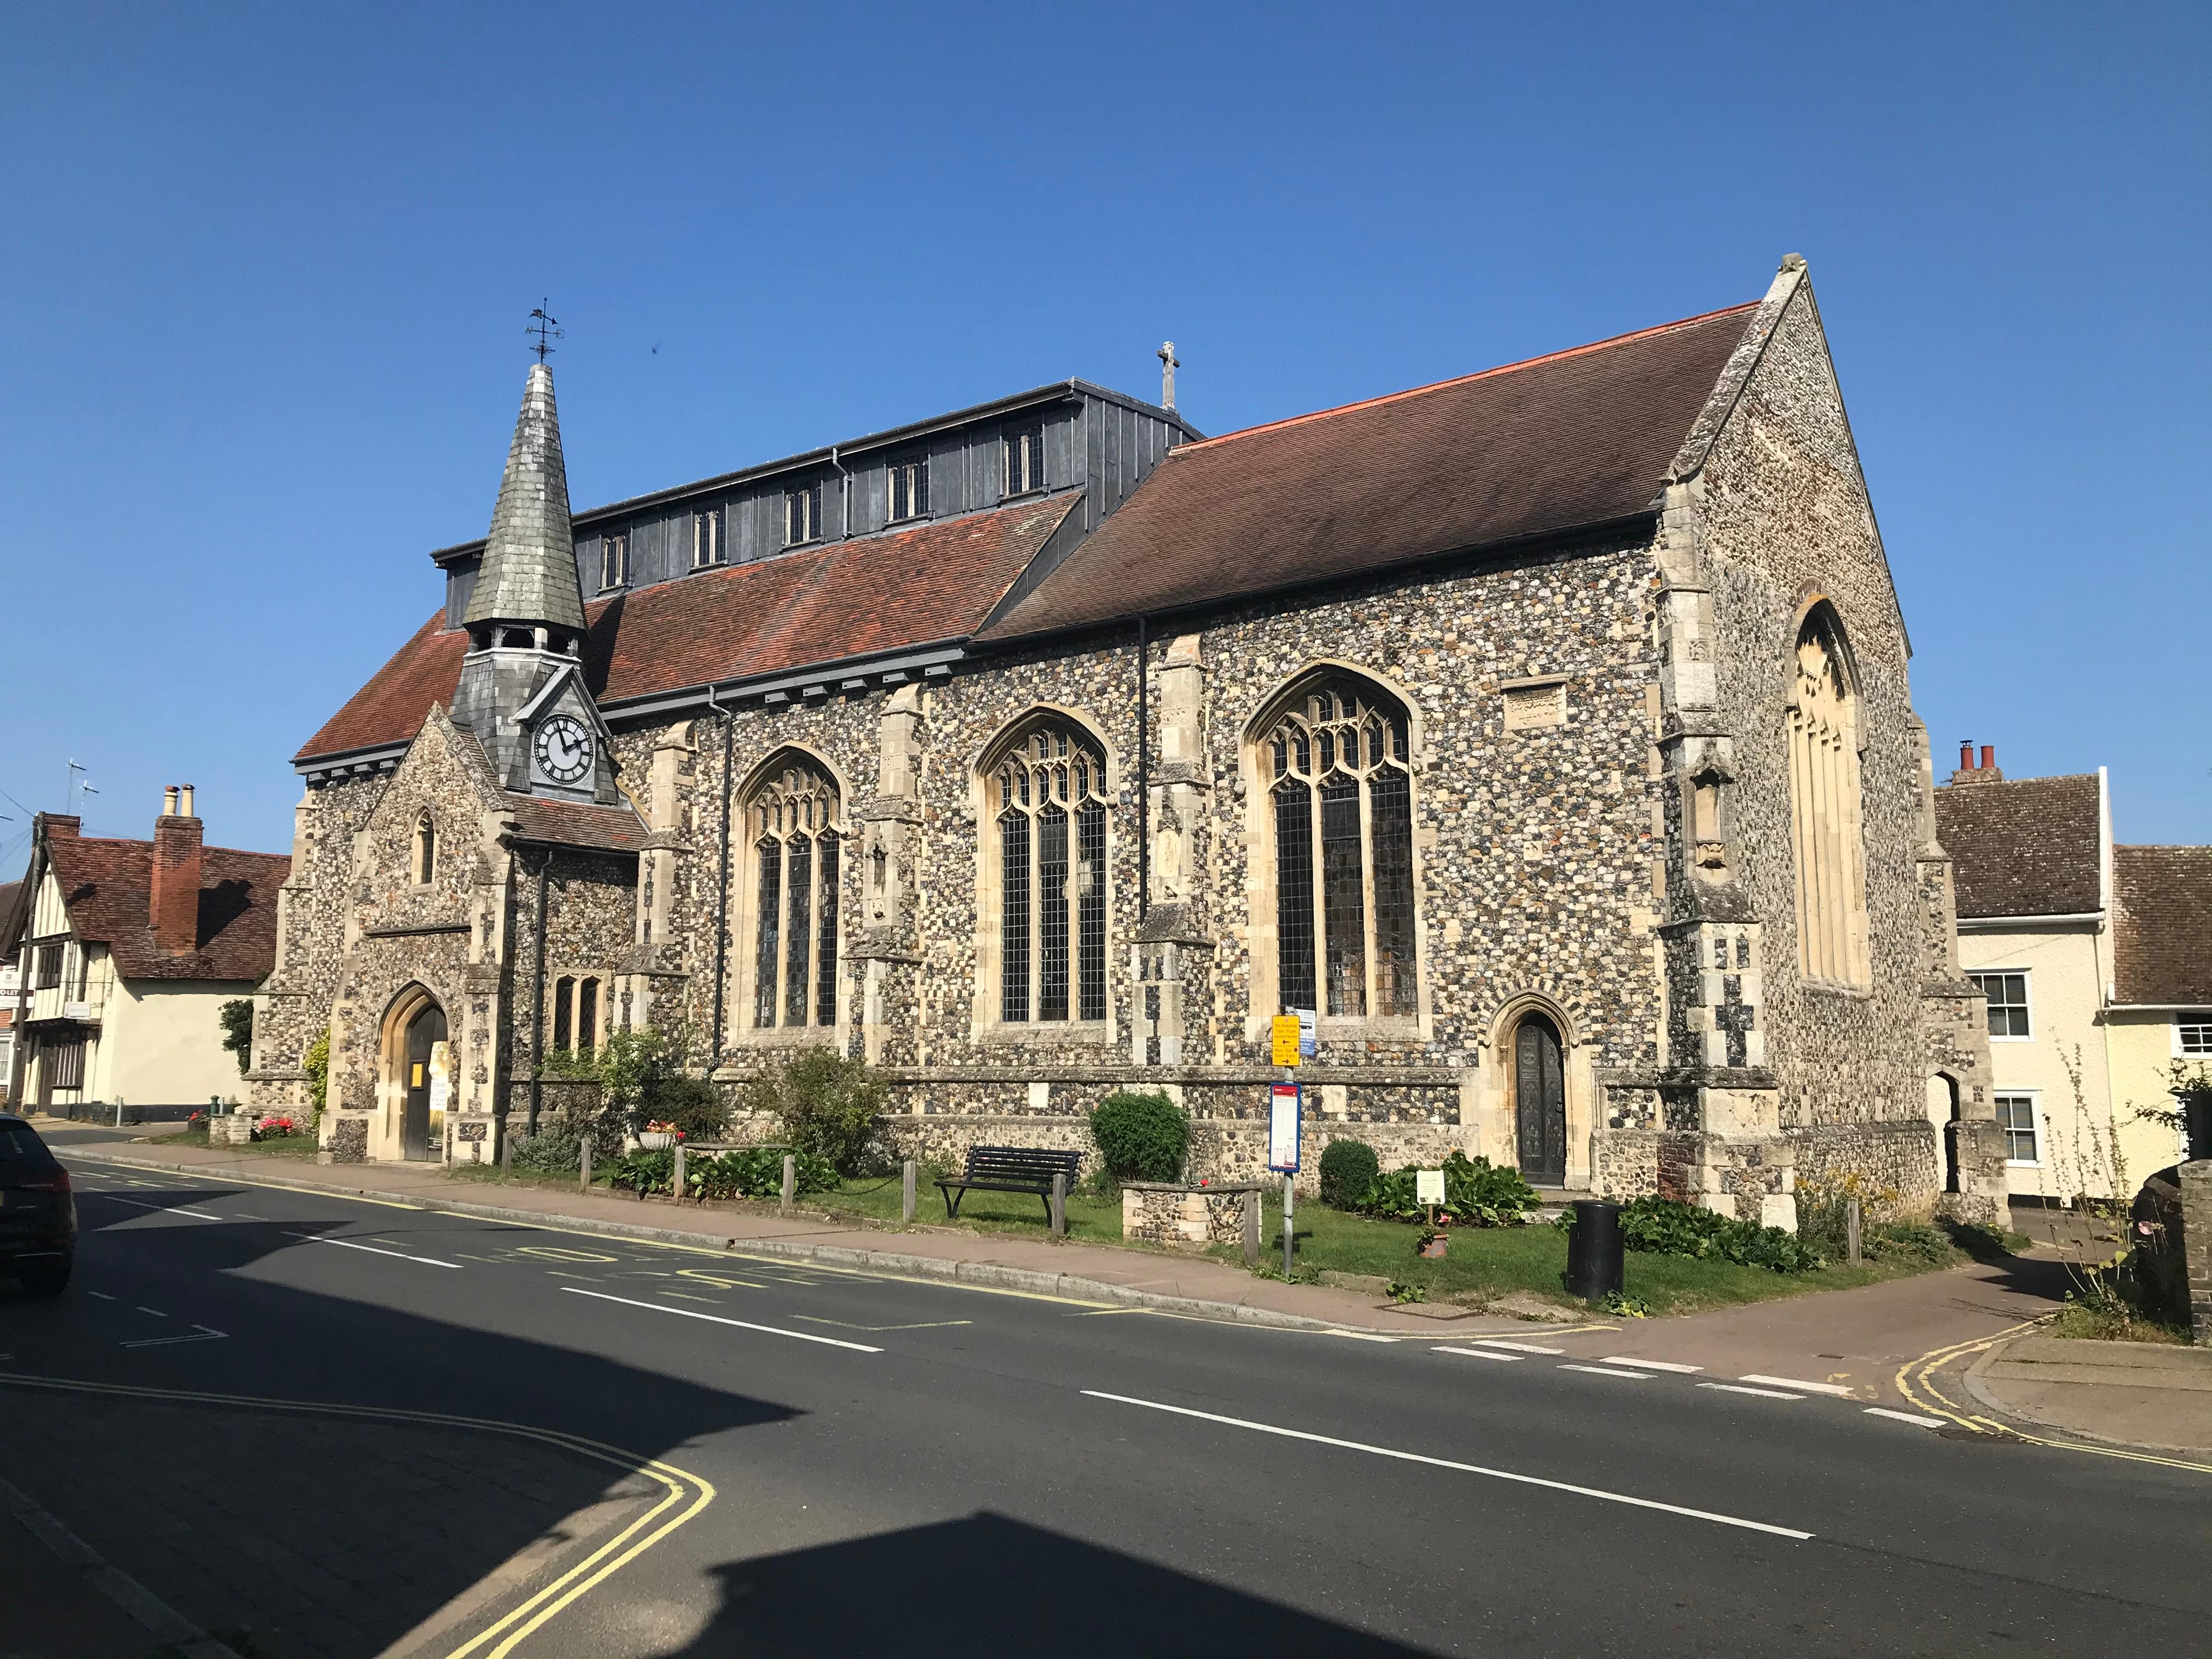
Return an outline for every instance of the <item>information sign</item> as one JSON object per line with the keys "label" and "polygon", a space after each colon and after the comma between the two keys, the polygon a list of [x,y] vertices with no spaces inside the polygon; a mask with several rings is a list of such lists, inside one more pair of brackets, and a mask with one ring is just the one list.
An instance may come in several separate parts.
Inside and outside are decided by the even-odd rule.
{"label": "information sign", "polygon": [[1298,1043],[1300,1054],[1305,1060],[1316,1058],[1316,1011],[1310,1009],[1293,1009],[1299,1021]]}
{"label": "information sign", "polygon": [[1272,1022],[1272,1064],[1277,1066],[1293,1067],[1299,1064],[1301,1056],[1302,1027],[1299,1017],[1295,1013],[1276,1016]]}
{"label": "information sign", "polygon": [[1444,1173],[1443,1170],[1419,1169],[1416,1170],[1416,1202],[1420,1205],[1443,1206],[1446,1202]]}
{"label": "information sign", "polygon": [[1268,1166],[1272,1172],[1295,1175],[1300,1168],[1300,1086],[1295,1084],[1271,1085],[1269,1101]]}

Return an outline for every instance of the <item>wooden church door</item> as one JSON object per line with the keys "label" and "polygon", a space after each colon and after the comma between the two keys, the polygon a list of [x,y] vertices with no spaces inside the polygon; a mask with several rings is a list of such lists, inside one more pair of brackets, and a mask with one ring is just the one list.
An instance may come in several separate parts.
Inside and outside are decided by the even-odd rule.
{"label": "wooden church door", "polygon": [[1544,1017],[1532,1014],[1517,1026],[1515,1056],[1516,1126],[1520,1172],[1532,1185],[1563,1186],[1565,1174],[1566,1127],[1561,1044],[1556,1028]]}

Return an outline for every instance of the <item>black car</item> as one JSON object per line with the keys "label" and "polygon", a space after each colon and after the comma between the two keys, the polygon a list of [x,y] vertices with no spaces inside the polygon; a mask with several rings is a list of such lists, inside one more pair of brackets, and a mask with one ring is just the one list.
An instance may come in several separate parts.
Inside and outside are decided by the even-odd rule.
{"label": "black car", "polygon": [[0,1278],[15,1277],[29,1297],[50,1297],[61,1293],[71,1273],[76,1229],[76,1206],[70,1176],[33,1128],[20,1117],[0,1113]]}

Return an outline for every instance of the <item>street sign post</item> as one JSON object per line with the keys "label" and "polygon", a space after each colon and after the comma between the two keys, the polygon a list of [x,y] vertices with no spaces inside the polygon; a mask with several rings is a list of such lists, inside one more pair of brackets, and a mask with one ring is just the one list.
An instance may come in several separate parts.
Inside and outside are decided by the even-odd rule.
{"label": "street sign post", "polygon": [[1294,1249],[1294,1181],[1300,1164],[1301,1115],[1300,1087],[1295,1082],[1271,1085],[1269,1103],[1268,1169],[1284,1176],[1283,1211],[1284,1272],[1286,1279],[1291,1273]]}

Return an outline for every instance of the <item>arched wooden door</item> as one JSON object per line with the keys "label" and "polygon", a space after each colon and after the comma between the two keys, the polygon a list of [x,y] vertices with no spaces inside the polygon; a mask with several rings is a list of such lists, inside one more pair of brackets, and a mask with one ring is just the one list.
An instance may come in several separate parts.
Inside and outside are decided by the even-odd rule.
{"label": "arched wooden door", "polygon": [[405,1160],[426,1160],[431,1156],[429,1142],[434,1046],[445,1043],[447,1036],[447,1019],[441,1008],[431,1002],[415,1014],[407,1029],[404,1048],[404,1096],[401,1121],[401,1152]]}
{"label": "arched wooden door", "polygon": [[1557,1028],[1541,1014],[1523,1018],[1516,1031],[1514,1066],[1518,1161],[1522,1177],[1534,1185],[1562,1186],[1565,1181],[1566,1131],[1562,1046]]}

